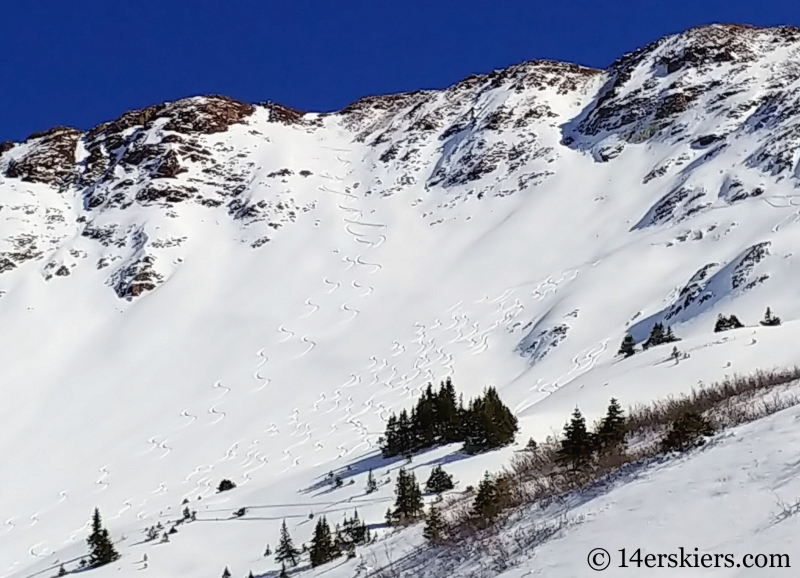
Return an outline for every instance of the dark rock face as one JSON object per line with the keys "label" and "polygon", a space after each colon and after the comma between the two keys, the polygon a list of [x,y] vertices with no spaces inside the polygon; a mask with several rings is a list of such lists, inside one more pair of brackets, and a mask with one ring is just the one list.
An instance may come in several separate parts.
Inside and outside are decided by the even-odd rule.
{"label": "dark rock face", "polygon": [[154,185],[150,185],[140,191],[136,196],[136,201],[144,205],[152,204],[161,202],[166,203],[177,203],[185,201],[192,198],[198,190],[190,187],[163,187]]}
{"label": "dark rock face", "polygon": [[78,140],[83,134],[76,129],[65,127],[56,127],[43,133],[35,133],[25,141],[30,147],[29,153],[8,163],[5,174],[9,178],[18,178],[27,182],[52,184],[57,187],[64,187],[73,179],[76,173],[75,164],[75,154]]}
{"label": "dark rock face", "polygon": [[161,159],[160,163],[157,168],[153,173],[154,178],[174,178],[179,174],[187,171],[187,169],[181,166],[179,162],[178,157],[174,150],[169,150]]}
{"label": "dark rock face", "polygon": [[185,134],[211,134],[225,132],[231,125],[240,123],[255,112],[255,106],[224,96],[215,95],[192,99],[186,99],[167,105],[154,118],[171,117],[163,129]]}
{"label": "dark rock face", "polygon": [[151,255],[145,255],[128,266],[118,271],[115,276],[114,288],[119,298],[130,300],[156,288],[158,284],[162,281],[162,277],[153,269],[154,259]]}
{"label": "dark rock face", "polygon": [[270,121],[288,125],[297,124],[301,123],[306,113],[297,109],[296,109],[268,101],[260,104],[269,111],[270,115],[269,114]]}

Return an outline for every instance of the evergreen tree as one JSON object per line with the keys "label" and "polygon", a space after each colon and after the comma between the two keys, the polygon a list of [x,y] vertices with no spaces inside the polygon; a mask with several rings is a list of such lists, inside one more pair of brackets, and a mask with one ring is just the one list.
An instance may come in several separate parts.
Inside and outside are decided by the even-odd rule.
{"label": "evergreen tree", "polygon": [[233,489],[236,487],[236,484],[232,481],[228,479],[222,479],[218,485],[217,492],[219,493]]}
{"label": "evergreen tree", "polygon": [[480,482],[476,496],[473,503],[473,515],[483,521],[488,522],[492,522],[501,511],[501,496],[496,482],[488,478]]}
{"label": "evergreen tree", "polygon": [[513,442],[515,435],[518,430],[518,421],[511,411],[502,403],[495,388],[490,387],[485,390],[484,395],[471,401],[464,417],[464,450],[468,453],[472,454],[504,446]]}
{"label": "evergreen tree", "polygon": [[700,414],[694,411],[688,411],[680,416],[670,424],[670,428],[662,441],[662,449],[665,451],[685,451],[691,448],[704,443],[703,437],[712,435],[714,431],[713,425],[704,417]]}
{"label": "evergreen tree", "polygon": [[417,402],[416,406],[412,411],[411,418],[412,430],[412,447],[413,451],[424,448],[431,447],[437,442],[437,431],[439,428],[436,418],[436,402],[432,386],[429,382],[423,394]]}
{"label": "evergreen tree", "polygon": [[578,471],[586,467],[591,461],[594,445],[591,434],[587,431],[585,419],[577,407],[573,413],[570,421],[564,426],[564,438],[561,442],[561,446],[558,452],[558,457],[560,461],[569,465],[573,471]]}
{"label": "evergreen tree", "polygon": [[226,566],[222,574],[222,578],[231,578],[231,574],[227,566]]}
{"label": "evergreen tree", "polygon": [[111,540],[107,529],[103,528],[100,515],[98,508],[95,508],[92,521],[92,530],[87,540],[89,548],[89,564],[93,567],[98,567],[116,561],[120,556],[116,550]]}
{"label": "evergreen tree", "polygon": [[658,345],[663,342],[664,332],[663,323],[658,322],[653,325],[649,338],[648,336],[648,340],[643,343],[643,349],[647,349],[652,346]]}
{"label": "evergreen tree", "polygon": [[610,453],[616,451],[624,451],[626,443],[627,425],[623,410],[616,399],[612,398],[609,404],[606,415],[602,420],[595,435],[596,439],[596,444],[600,453]]}
{"label": "evergreen tree", "polygon": [[366,493],[371,494],[377,490],[377,483],[373,474],[372,470],[369,470],[367,482],[366,487]]}
{"label": "evergreen tree", "polygon": [[397,428],[398,432],[397,443],[398,453],[394,455],[400,455],[409,456],[414,450],[414,431],[413,424],[407,412],[404,408],[400,414],[397,423]]}
{"label": "evergreen tree", "polygon": [[421,513],[423,506],[422,494],[413,472],[407,472],[402,467],[398,474],[395,489],[396,498],[394,511],[392,513],[393,518],[401,523],[405,523],[416,519]]}
{"label": "evergreen tree", "polygon": [[393,457],[400,454],[399,445],[399,426],[397,417],[393,414],[388,417],[385,433],[379,441],[381,448],[383,457]]}
{"label": "evergreen tree", "polygon": [[781,320],[778,316],[773,316],[771,311],[769,307],[766,310],[764,319],[759,323],[763,326],[777,326],[781,324]]}
{"label": "evergreen tree", "polygon": [[449,376],[441,385],[436,400],[436,414],[438,430],[438,440],[442,443],[454,443],[463,441],[461,421],[461,412],[457,402],[455,388]]}
{"label": "evergreen tree", "polygon": [[61,564],[58,571],[57,576],[61,577],[66,575],[67,573],[63,565],[64,564]]}
{"label": "evergreen tree", "polygon": [[253,571],[249,571],[248,577],[246,578],[255,578],[252,572]]}
{"label": "evergreen tree", "polygon": [[321,516],[317,523],[309,552],[310,561],[312,567],[316,567],[332,560],[339,556],[340,552],[334,543],[330,528],[324,516]]}
{"label": "evergreen tree", "polygon": [[425,485],[426,492],[440,494],[453,489],[454,487],[452,476],[444,471],[441,465],[437,465],[433,469]]}
{"label": "evergreen tree", "polygon": [[635,343],[634,339],[630,334],[626,334],[619,349],[618,354],[628,358],[636,353]]}
{"label": "evergreen tree", "polygon": [[276,561],[282,563],[289,562],[293,567],[297,565],[297,562],[300,555],[300,551],[294,547],[292,539],[288,531],[285,520],[284,520],[281,528],[279,544],[276,550]]}
{"label": "evergreen tree", "polygon": [[446,529],[445,523],[442,515],[438,508],[437,508],[431,503],[429,511],[426,517],[426,521],[423,533],[424,538],[430,542],[436,544],[442,543]]}

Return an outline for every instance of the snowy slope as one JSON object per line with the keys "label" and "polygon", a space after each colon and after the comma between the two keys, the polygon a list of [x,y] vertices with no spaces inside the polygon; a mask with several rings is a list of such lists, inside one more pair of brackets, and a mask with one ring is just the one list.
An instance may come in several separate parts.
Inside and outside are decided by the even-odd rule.
{"label": "snowy slope", "polygon": [[[613,395],[627,405],[650,400],[734,373],[797,363],[796,247],[800,241],[799,160],[800,30],[712,26],[661,39],[602,71],[538,60],[463,81],[445,90],[366,98],[335,114],[302,113],[273,103],[250,105],[222,97],[198,97],[132,112],[86,133],[61,127],[0,148],[0,411],[0,480],[0,576],[27,576],[81,556],[92,508],[99,505],[124,556],[117,564],[93,571],[100,576],[138,571],[146,551],[150,569],[164,576],[275,570],[274,561],[260,556],[285,517],[298,542],[311,538],[310,512],[339,515],[354,508],[376,525],[392,500],[392,485],[366,498],[362,492],[369,467],[388,482],[399,464],[380,461],[375,448],[387,414],[408,405],[427,383],[452,375],[459,390],[473,396],[492,383],[520,419],[520,441],[557,432],[576,403],[595,419]],[[445,447],[415,459],[418,477],[443,460],[463,487],[507,463],[514,447],[468,460]],[[678,366],[662,363],[669,353],[657,348],[623,361],[614,356],[626,331],[643,341],[654,321],[670,324],[692,357]],[[168,545],[139,544],[142,528],[175,516],[185,498],[198,510],[199,523],[184,526]],[[749,327],[729,333],[711,333],[717,313],[736,313]],[[767,305],[785,320],[779,329],[757,326]],[[342,471],[348,486],[334,491],[320,483],[329,471]],[[227,476],[240,488],[215,496],[216,484]],[[242,505],[251,508],[242,520],[227,519]]]}

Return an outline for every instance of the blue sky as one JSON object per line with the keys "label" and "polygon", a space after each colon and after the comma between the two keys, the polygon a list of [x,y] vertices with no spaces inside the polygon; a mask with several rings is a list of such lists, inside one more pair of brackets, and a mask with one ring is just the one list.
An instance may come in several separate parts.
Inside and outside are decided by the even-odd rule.
{"label": "blue sky", "polygon": [[60,124],[87,129],[127,110],[195,94],[220,93],[253,102],[271,100],[306,110],[335,110],[362,96],[423,88],[444,87],[472,73],[485,72],[529,59],[550,58],[604,68],[617,57],[663,35],[697,25],[715,22],[742,22],[761,25],[800,24],[800,14],[794,2],[779,0],[748,1],[740,0],[548,0],[413,0],[393,1],[369,0],[138,0],[126,1],[104,0],[4,2],[0,30],[0,140],[21,140],[32,132]]}

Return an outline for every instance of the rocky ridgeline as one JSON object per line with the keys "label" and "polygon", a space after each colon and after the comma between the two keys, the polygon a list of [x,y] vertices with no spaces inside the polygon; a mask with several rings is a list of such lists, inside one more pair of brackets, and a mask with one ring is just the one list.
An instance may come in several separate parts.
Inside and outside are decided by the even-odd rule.
{"label": "rocky ridgeline", "polygon": [[[25,142],[0,144],[0,188],[10,191],[3,206],[8,214],[24,215],[23,222],[46,222],[45,234],[31,224],[8,233],[2,228],[4,247],[0,254],[0,273],[7,273],[27,261],[46,260],[41,271],[46,279],[68,275],[86,253],[81,248],[61,246],[76,234],[105,248],[96,268],[111,267],[109,283],[121,298],[130,299],[156,287],[169,275],[157,253],[181,244],[183,237],[156,236],[144,226],[148,210],[177,218],[177,208],[191,202],[248,226],[266,227],[249,244],[264,247],[276,230],[313,208],[285,195],[296,178],[318,178],[303,166],[284,167],[255,184],[255,174],[263,159],[253,147],[238,149],[213,138],[238,126],[256,142],[278,141],[285,130],[324,134],[342,130],[351,135],[351,152],[370,176],[358,189],[359,195],[391,196],[414,186],[430,195],[439,189],[437,212],[429,224],[442,223],[448,208],[471,199],[511,195],[540,185],[559,171],[559,158],[577,151],[590,154],[596,163],[611,163],[628,147],[647,142],[673,145],[673,155],[660,161],[642,176],[642,186],[654,186],[667,176],[681,174],[678,184],[661,197],[633,228],[679,222],[721,203],[733,204],[763,194],[768,183],[800,176],[796,161],[800,137],[800,29],[785,27],[767,29],[734,25],[714,25],[667,37],[625,56],[604,71],[551,61],[531,61],[483,75],[473,75],[444,90],[429,90],[363,98],[334,114],[307,113],[269,102],[252,105],[222,96],[195,97],[128,112],[87,132],[61,127],[31,135]],[[737,140],[746,136],[751,145],[743,162],[728,166],[723,181],[711,176],[707,165]],[[143,212],[137,224],[121,227],[113,215],[137,207]],[[273,193],[254,193],[256,185]]]}

